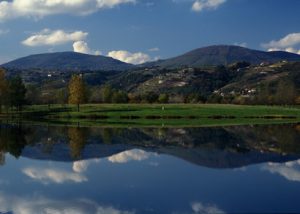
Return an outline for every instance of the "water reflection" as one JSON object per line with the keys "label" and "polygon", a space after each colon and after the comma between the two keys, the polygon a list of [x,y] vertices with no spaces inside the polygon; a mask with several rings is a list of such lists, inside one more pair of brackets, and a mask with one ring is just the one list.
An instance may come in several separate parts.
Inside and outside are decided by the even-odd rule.
{"label": "water reflection", "polygon": [[209,214],[224,214],[225,212],[221,210],[215,205],[205,205],[200,202],[195,202],[191,203],[191,205],[192,209],[195,214],[204,214],[202,213]]}
{"label": "water reflection", "polygon": [[103,214],[132,214],[136,212],[130,211],[123,211],[113,207],[109,206],[105,207],[98,204],[96,202],[85,199],[71,200],[58,200],[41,197],[39,196],[31,198],[18,197],[7,195],[2,195],[0,192],[0,210],[3,212],[8,212],[24,214],[36,214],[40,213],[41,214],[45,213],[50,214],[84,214],[88,213]]}
{"label": "water reflection", "polygon": [[88,180],[85,176],[79,173],[70,172],[70,171],[61,170],[53,168],[40,168],[30,167],[22,170],[23,173],[29,177],[35,180],[45,184],[52,183],[59,183],[57,184],[63,183],[67,181],[70,181],[75,183],[79,183],[84,182]]}
{"label": "water reflection", "polygon": [[[217,128],[166,128],[160,129],[150,128],[136,129],[90,128],[68,127],[48,127],[23,125],[19,124],[15,125],[2,124],[0,127],[0,143],[1,165],[5,164],[5,153],[8,153],[17,158],[21,156],[36,159],[60,161],[67,161],[84,160],[92,158],[106,158],[113,163],[126,163],[129,161],[140,161],[148,158],[148,152],[160,154],[166,154],[178,157],[194,164],[215,168],[235,168],[257,163],[266,162],[284,162],[296,160],[299,156],[300,152],[300,147],[299,143],[300,139],[299,126],[295,125],[251,126],[244,126]],[[80,163],[84,166],[84,161]]]}
{"label": "water reflection", "polygon": [[26,213],[89,213],[93,214],[102,213],[176,213],[180,214],[193,213],[223,213],[300,212],[300,206],[297,200],[300,190],[300,130],[298,125],[246,126],[203,128],[101,128],[86,128],[58,126],[37,126],[25,124],[9,124],[1,123],[0,128],[0,152],[1,156],[0,179],[0,212],[21,214]]}
{"label": "water reflection", "polygon": [[287,162],[285,163],[269,163],[263,167],[264,170],[269,171],[269,172],[274,174],[278,174],[282,176],[287,179],[287,180],[292,181],[300,182],[300,158],[299,160]]}
{"label": "water reflection", "polygon": [[134,150],[130,150],[122,152],[118,154],[113,155],[108,158],[109,161],[113,163],[126,163],[130,161],[140,161],[148,159],[150,155],[150,153],[144,151],[139,149],[132,149]]}

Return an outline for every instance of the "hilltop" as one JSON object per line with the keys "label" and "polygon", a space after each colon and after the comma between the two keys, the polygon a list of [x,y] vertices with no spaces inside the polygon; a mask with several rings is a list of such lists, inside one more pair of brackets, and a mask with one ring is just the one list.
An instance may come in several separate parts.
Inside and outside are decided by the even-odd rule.
{"label": "hilltop", "polygon": [[156,66],[164,68],[192,67],[195,68],[206,66],[227,65],[238,62],[244,61],[248,62],[252,64],[259,64],[265,62],[273,63],[284,60],[289,61],[300,61],[300,55],[292,53],[280,51],[267,52],[263,51],[255,50],[237,46],[225,45],[216,45],[214,46],[210,46],[197,49],[191,51],[182,55],[172,58],[144,64],[145,67],[154,67]]}
{"label": "hilltop", "polygon": [[9,69],[23,70],[34,69],[48,70],[71,71],[77,71],[88,70],[93,71],[98,70],[107,71],[114,70],[121,71],[131,69],[133,65],[125,63],[115,59],[109,57],[103,56],[98,56],[79,53],[73,52],[60,52],[56,53],[46,53],[42,54],[32,55],[15,60],[2,65],[2,67]]}

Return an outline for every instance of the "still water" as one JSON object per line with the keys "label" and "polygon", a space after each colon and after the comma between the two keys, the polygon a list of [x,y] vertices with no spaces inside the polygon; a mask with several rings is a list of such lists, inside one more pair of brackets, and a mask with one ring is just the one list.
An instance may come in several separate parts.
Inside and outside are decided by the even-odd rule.
{"label": "still water", "polygon": [[29,214],[51,213],[120,214],[146,213],[181,214],[206,213],[273,213],[300,212],[300,125],[243,126],[212,128],[92,128],[41,126],[22,124],[9,125],[2,123],[0,127],[0,213]]}

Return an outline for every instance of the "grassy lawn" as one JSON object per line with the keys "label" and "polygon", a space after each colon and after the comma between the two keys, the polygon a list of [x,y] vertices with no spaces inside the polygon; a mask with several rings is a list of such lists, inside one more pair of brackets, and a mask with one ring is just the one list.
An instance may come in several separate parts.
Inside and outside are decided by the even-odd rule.
{"label": "grassy lawn", "polygon": [[300,108],[296,107],[262,106],[247,106],[211,104],[122,104],[100,104],[94,105],[89,104],[81,106],[80,112],[77,112],[76,106],[68,106],[64,108],[60,105],[52,105],[49,110],[48,106],[44,105],[26,107],[22,113],[22,118],[31,119],[38,121],[45,121],[66,124],[74,124],[78,123],[90,126],[94,125],[99,126],[106,124],[122,126],[133,126],[137,125],[148,126],[166,126],[170,125],[181,126],[203,126],[226,125],[253,124],[293,123],[300,122]]}

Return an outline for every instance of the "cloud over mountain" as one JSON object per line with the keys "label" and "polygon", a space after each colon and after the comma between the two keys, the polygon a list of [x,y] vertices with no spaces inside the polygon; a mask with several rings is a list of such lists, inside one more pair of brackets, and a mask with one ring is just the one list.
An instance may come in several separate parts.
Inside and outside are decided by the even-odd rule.
{"label": "cloud over mountain", "polygon": [[34,47],[37,46],[51,46],[63,44],[70,42],[80,41],[85,39],[89,33],[81,31],[67,32],[63,30],[55,30],[53,31],[49,29],[45,29],[40,32],[34,34],[23,41],[22,42],[23,45]]}
{"label": "cloud over mountain", "polygon": [[133,53],[124,50],[120,50],[118,51],[110,51],[108,54],[108,56],[121,61],[132,64],[141,64],[147,62],[151,60],[151,58],[150,56],[146,54],[141,52]]}
{"label": "cloud over mountain", "polygon": [[89,54],[94,55],[101,55],[101,51],[98,50],[96,51],[91,50],[88,45],[87,42],[83,41],[77,41],[73,43],[73,51],[79,53]]}
{"label": "cloud over mountain", "polygon": [[262,46],[270,51],[280,51],[280,50],[289,52],[296,53],[300,54],[300,52],[299,48],[297,48],[300,44],[300,33],[291,33],[282,38],[278,40],[273,40],[267,43],[262,44]]}

